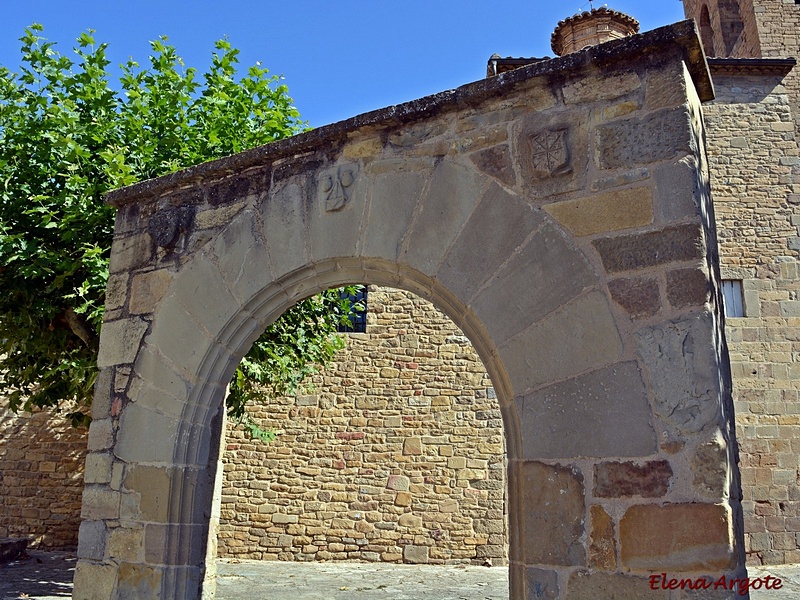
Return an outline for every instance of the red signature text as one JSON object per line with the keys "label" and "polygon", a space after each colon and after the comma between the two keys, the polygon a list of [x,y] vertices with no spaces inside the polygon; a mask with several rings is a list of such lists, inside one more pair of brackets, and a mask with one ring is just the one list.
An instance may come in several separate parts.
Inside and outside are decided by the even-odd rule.
{"label": "red signature text", "polygon": [[730,578],[724,575],[715,580],[711,578],[668,578],[667,573],[652,574],[649,578],[650,588],[654,590],[659,589],[665,590],[684,589],[692,590],[711,589],[735,590],[739,596],[745,596],[751,590],[763,589],[768,590],[777,590],[783,587],[781,579],[768,575],[764,577],[748,578]]}

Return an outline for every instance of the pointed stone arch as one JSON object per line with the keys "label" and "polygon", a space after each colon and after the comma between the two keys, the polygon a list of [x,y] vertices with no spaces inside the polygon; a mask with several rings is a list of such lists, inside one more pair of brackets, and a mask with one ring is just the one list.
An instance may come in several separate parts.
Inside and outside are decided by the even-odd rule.
{"label": "pointed stone arch", "polygon": [[[697,90],[707,97],[709,85],[696,32],[686,23],[536,65],[444,94],[375,113],[113,193],[108,200],[118,208],[87,472],[75,593],[80,598],[199,598],[203,588],[224,389],[240,359],[267,325],[298,300],[345,283],[381,284],[408,290],[432,302],[458,325],[480,354],[497,392],[507,440],[511,598],[518,600],[544,589],[551,598],[614,584],[649,595],[647,572],[665,563],[676,572],[739,571],[741,534],[728,373],[720,322]],[[723,455],[722,471],[692,466],[699,449],[711,445]]]}

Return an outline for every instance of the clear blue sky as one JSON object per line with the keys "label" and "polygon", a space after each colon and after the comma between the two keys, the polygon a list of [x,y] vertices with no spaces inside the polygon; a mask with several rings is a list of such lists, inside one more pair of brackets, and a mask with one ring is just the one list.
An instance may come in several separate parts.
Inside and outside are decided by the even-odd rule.
{"label": "clear blue sky", "polygon": [[[449,89],[484,77],[487,60],[494,52],[504,56],[552,56],[549,36],[559,20],[588,8],[587,0],[411,0],[389,2],[382,0],[230,0],[222,1],[194,0],[3,0],[0,21],[0,63],[15,72],[20,60],[18,39],[31,22],[43,23],[47,39],[57,42],[60,53],[70,53],[75,39],[85,30],[94,28],[97,41],[110,43],[108,54],[114,66],[131,56],[143,65],[148,60],[149,41],[167,34],[186,64],[203,72],[209,63],[214,41],[226,35],[241,52],[242,70],[260,60],[272,73],[283,75],[302,117],[316,127],[369,111]],[[680,0],[616,0],[607,6],[638,18],[642,32],[684,19]]]}

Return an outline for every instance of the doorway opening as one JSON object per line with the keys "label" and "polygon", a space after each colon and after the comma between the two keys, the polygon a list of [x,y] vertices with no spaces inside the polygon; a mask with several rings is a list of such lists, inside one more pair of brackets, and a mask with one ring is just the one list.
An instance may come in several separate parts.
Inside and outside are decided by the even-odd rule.
{"label": "doorway opening", "polygon": [[260,426],[277,433],[272,443],[250,438],[243,428],[229,424],[225,433],[218,553],[218,558],[302,562],[355,562],[442,565],[466,564],[497,567],[508,565],[505,439],[499,405],[485,367],[464,333],[431,303],[408,291],[371,285],[367,287],[366,331],[345,333],[346,347],[319,373],[311,378],[303,393],[292,397],[277,397],[250,408],[249,416]]}

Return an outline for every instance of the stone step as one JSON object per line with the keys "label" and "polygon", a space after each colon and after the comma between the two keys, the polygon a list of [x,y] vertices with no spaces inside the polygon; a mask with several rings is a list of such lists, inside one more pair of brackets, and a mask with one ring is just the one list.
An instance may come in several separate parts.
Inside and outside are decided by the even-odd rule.
{"label": "stone step", "polygon": [[0,538],[0,564],[13,561],[23,555],[30,540],[25,538],[21,539],[13,538]]}

